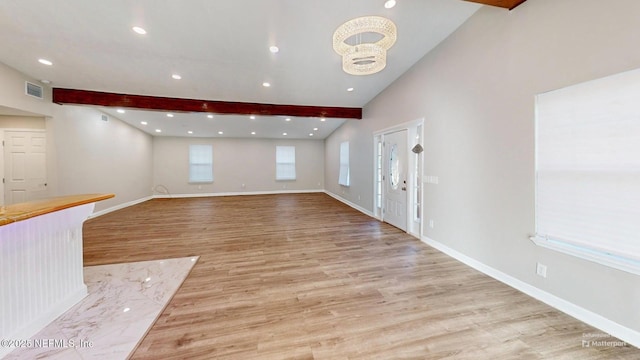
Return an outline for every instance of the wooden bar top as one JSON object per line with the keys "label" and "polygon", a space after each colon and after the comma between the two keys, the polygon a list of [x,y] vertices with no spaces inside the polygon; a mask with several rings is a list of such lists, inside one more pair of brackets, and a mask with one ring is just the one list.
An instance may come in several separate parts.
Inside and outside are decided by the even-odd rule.
{"label": "wooden bar top", "polygon": [[104,200],[114,197],[114,194],[83,194],[75,195],[63,196],[39,200],[0,207],[0,226],[1,226],[39,216],[61,210],[77,206]]}

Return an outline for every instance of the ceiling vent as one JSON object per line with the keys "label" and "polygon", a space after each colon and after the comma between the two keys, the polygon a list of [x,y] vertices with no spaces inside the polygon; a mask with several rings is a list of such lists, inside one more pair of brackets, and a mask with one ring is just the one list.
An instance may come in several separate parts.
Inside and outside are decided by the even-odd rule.
{"label": "ceiling vent", "polygon": [[43,87],[33,83],[26,81],[25,84],[25,94],[39,99],[43,99]]}

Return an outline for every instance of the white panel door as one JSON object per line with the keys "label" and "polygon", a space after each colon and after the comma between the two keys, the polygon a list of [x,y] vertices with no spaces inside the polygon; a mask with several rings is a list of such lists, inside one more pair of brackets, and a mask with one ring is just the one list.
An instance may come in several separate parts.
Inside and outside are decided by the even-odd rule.
{"label": "white panel door", "polygon": [[400,131],[384,135],[384,148],[383,171],[384,192],[383,196],[384,202],[383,220],[388,223],[397,227],[402,230],[407,231],[407,169],[408,165],[407,156],[407,130]]}
{"label": "white panel door", "polygon": [[37,199],[45,197],[47,193],[46,166],[46,136],[44,132],[28,131],[6,131],[4,141],[4,155],[5,203],[8,205]]}

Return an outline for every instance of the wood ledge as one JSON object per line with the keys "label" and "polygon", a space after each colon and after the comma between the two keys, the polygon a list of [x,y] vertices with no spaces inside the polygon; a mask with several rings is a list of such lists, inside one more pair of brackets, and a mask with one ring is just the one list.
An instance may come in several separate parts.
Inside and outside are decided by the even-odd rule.
{"label": "wood ledge", "polygon": [[113,198],[115,194],[83,194],[77,195],[63,196],[33,201],[0,207],[0,226],[17,222],[54,212],[77,206]]}

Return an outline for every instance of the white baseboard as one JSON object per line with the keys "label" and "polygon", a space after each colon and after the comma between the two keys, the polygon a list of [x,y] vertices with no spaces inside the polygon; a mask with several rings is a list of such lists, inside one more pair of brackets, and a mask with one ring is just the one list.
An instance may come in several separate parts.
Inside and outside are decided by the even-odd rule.
{"label": "white baseboard", "polygon": [[[52,322],[86,297],[88,293],[86,285],[82,284],[83,285],[67,296],[64,300],[56,304],[45,313],[41,314],[38,318],[34,320],[14,333],[7,336],[6,339],[29,339],[43,329]],[[15,347],[0,347],[0,359],[16,349]]]}
{"label": "white baseboard", "polygon": [[168,198],[187,198],[206,197],[229,196],[252,195],[290,194],[297,193],[321,193],[325,190],[315,189],[310,190],[287,190],[265,191],[241,192],[204,193],[194,194],[157,194],[139,199],[127,202],[99,211],[95,212],[89,216],[89,219],[101,216],[117,210],[123,209],[149,200],[159,198],[163,199]]}
{"label": "white baseboard", "polygon": [[640,332],[634,330],[624,326],[602,316],[540,289],[484,264],[449,247],[427,237],[422,237],[423,242],[477,270],[528,295],[547,304],[548,305],[573,317],[605,332],[623,341],[636,347],[640,348]]}
{"label": "white baseboard", "polygon": [[323,192],[337,200],[361,212],[371,217],[375,217],[373,213],[370,211],[362,207],[343,198],[338,195],[334,194],[325,190]]}
{"label": "white baseboard", "polygon": [[324,192],[324,190],[316,189],[312,189],[310,190],[286,190],[264,191],[259,191],[231,192],[209,193],[187,194],[157,194],[152,196],[152,198],[185,198],[208,197],[231,196],[256,195],[263,195],[284,194],[307,193],[319,193]]}
{"label": "white baseboard", "polygon": [[149,196],[143,198],[127,202],[102,210],[95,212],[89,216],[89,219],[101,216],[111,212],[125,208],[131,206],[150,200],[154,197],[153,196]]}

